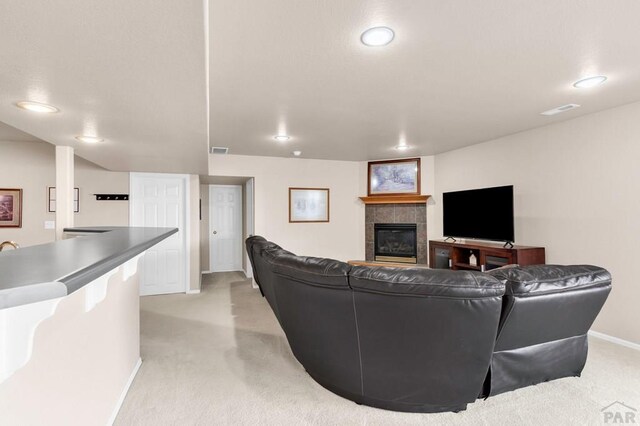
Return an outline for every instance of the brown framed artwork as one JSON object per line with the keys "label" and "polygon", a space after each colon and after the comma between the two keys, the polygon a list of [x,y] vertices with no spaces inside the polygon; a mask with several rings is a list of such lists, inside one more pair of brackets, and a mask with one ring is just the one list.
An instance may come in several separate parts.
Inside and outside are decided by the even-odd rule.
{"label": "brown framed artwork", "polygon": [[289,223],[302,223],[329,222],[330,218],[330,192],[329,188],[303,188],[289,187]]}
{"label": "brown framed artwork", "polygon": [[420,158],[377,161],[368,162],[368,196],[385,195],[420,195]]}
{"label": "brown framed artwork", "polygon": [[0,188],[0,227],[13,227],[20,228],[22,224],[22,189],[14,188]]}
{"label": "brown framed artwork", "polygon": [[[56,212],[56,187],[48,187],[48,212]],[[74,188],[74,201],[73,199],[74,212],[77,213],[79,212],[79,188]]]}

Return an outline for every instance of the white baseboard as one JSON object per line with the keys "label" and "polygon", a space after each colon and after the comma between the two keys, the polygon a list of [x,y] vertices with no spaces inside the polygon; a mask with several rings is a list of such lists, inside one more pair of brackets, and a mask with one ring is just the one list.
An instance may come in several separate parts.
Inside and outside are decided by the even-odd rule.
{"label": "white baseboard", "polygon": [[138,372],[140,368],[143,360],[139,357],[133,370],[124,388],[112,414],[107,424],[111,426],[114,422],[121,408],[127,394],[132,384],[134,379]]}
{"label": "white baseboard", "polygon": [[588,335],[610,342],[616,344],[640,351],[640,344],[639,344],[622,339],[615,337],[602,333],[591,330],[588,333]]}
{"label": "white baseboard", "polygon": [[201,271],[201,275],[204,274],[209,274],[214,272],[209,270],[208,270],[206,271]]}
{"label": "white baseboard", "polygon": [[186,291],[186,294],[197,294],[201,293],[201,290],[199,289],[190,290],[192,289]]}

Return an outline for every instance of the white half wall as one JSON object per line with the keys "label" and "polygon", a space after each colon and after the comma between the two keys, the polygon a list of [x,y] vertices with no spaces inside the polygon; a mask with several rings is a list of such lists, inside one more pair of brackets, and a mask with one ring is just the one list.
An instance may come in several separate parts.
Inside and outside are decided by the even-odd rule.
{"label": "white half wall", "polygon": [[[640,252],[640,102],[625,106],[501,138],[474,146],[438,155],[435,159],[435,179],[437,183],[435,220],[429,224],[429,238],[442,237],[442,193],[448,191],[513,184],[515,188],[515,227],[517,244],[546,246],[547,264],[594,264],[608,269],[613,274],[613,291],[593,327],[596,331],[640,344],[640,310],[638,306],[640,295],[635,262]],[[473,220],[474,209],[469,209],[469,220]]]}
{"label": "white half wall", "polygon": [[113,422],[140,362],[140,314],[138,290],[138,255],[71,294],[60,298],[0,310],[0,329],[6,330],[4,345],[0,346],[0,424],[8,425],[109,425]]}

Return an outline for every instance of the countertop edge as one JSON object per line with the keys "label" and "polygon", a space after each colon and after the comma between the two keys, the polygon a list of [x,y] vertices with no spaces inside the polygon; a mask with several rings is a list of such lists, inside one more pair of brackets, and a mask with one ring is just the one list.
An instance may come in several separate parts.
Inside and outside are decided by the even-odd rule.
{"label": "countertop edge", "polygon": [[[66,285],[68,289],[68,294],[73,293],[88,283],[103,275],[107,272],[117,267],[165,239],[171,235],[178,232],[178,228],[174,228],[154,238],[134,246],[125,251],[103,259],[85,268],[70,274],[58,280]],[[96,232],[117,232],[117,228],[110,231],[93,231]]]}
{"label": "countertop edge", "polygon": [[[65,232],[83,232],[86,236],[80,237],[84,243],[75,248],[67,243],[70,239],[9,251],[9,257],[1,256],[0,269],[5,267],[14,269],[30,267],[31,258],[45,257],[49,262],[64,262],[56,253],[58,248],[64,256],[74,256],[73,250],[84,249],[89,245],[113,245],[114,241],[124,241],[118,249],[106,249],[102,255],[92,255],[93,259],[86,261],[79,261],[77,267],[58,271],[52,270],[34,277],[27,274],[21,284],[12,284],[12,282],[20,283],[21,276],[9,276],[4,284],[0,274],[0,314],[3,309],[21,306],[67,296],[127,262],[179,231],[177,228],[100,227],[93,228],[65,228]],[[153,231],[145,235],[139,235],[140,229]],[[64,248],[55,247],[57,243],[64,244]]]}

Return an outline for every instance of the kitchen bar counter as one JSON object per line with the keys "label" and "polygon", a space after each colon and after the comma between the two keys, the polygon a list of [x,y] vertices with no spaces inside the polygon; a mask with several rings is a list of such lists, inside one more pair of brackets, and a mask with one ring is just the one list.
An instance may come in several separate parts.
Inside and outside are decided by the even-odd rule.
{"label": "kitchen bar counter", "polygon": [[0,309],[27,304],[69,295],[109,271],[131,259],[178,231],[176,228],[110,227],[98,227],[94,228],[66,228],[65,233],[84,235],[81,237],[68,239],[46,244],[0,252]]}
{"label": "kitchen bar counter", "polygon": [[144,253],[179,230],[173,228],[65,228],[65,236],[78,236],[52,243],[0,253],[0,425],[45,424],[49,425],[90,424],[112,425],[126,393],[141,364],[140,345],[139,269],[144,265]]}

